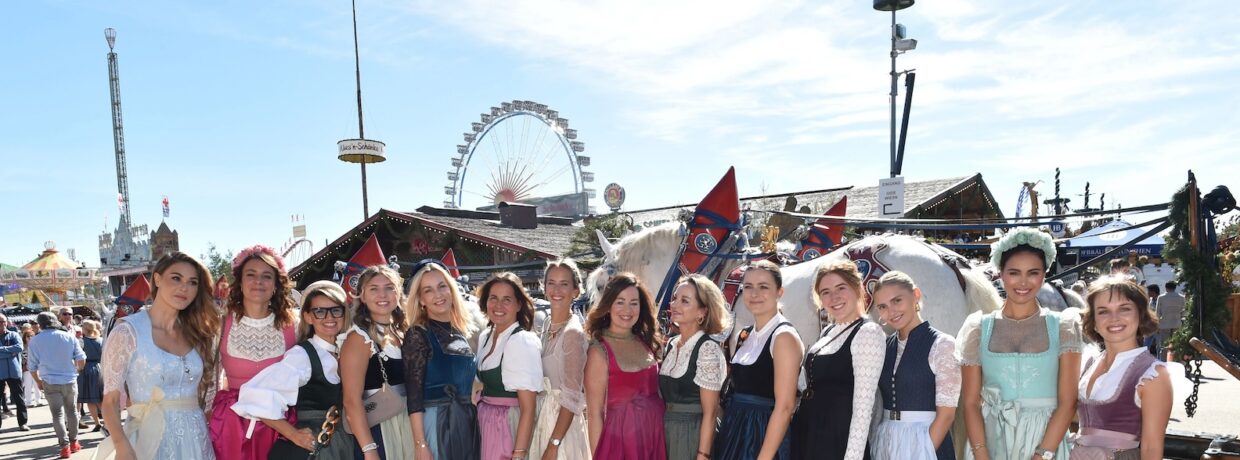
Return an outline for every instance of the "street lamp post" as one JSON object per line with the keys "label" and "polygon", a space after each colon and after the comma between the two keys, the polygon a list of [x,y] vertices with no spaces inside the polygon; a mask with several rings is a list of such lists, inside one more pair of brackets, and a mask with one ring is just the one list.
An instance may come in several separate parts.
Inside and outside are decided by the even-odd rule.
{"label": "street lamp post", "polygon": [[894,178],[900,174],[902,159],[897,159],[897,104],[896,99],[898,95],[897,86],[900,72],[897,72],[896,61],[899,54],[916,48],[916,40],[904,38],[904,27],[896,22],[896,11],[911,7],[916,0],[873,0],[873,9],[880,11],[891,11],[891,49],[890,53],[891,63],[890,77],[891,81],[890,94],[890,176]]}

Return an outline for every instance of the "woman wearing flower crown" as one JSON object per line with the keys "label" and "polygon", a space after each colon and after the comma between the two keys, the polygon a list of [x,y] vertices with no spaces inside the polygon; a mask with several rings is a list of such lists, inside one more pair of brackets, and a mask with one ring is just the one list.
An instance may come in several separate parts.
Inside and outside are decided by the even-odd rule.
{"label": "woman wearing flower crown", "polygon": [[292,289],[283,259],[271,248],[257,244],[241,251],[233,260],[232,272],[235,282],[231,287],[225,309],[219,345],[220,367],[223,375],[214,401],[209,426],[216,457],[223,459],[256,460],[266,458],[278,435],[276,431],[255,419],[246,419],[232,409],[237,400],[241,386],[267,367],[280,361],[286,351],[296,343],[296,319],[293,314],[293,303],[289,295]]}
{"label": "woman wearing flower crown", "polygon": [[[402,410],[407,405],[404,364],[401,345],[409,323],[402,305],[403,298],[401,277],[394,269],[383,265],[367,267],[358,277],[358,292],[353,305],[353,321],[341,346],[340,365],[342,400],[349,432],[354,435],[358,448],[354,456],[359,460],[409,459],[414,457],[415,442],[410,418],[404,409],[383,420],[372,420],[369,409],[385,412],[392,409],[385,404],[398,404]],[[371,397],[385,401],[384,408],[368,408],[365,399]]]}
{"label": "woman wearing flower crown", "polygon": [[967,458],[990,459],[1067,459],[1069,447],[1064,439],[1075,409],[1080,368],[1081,336],[1079,312],[1073,309],[1061,314],[1041,307],[1035,298],[1056,256],[1055,246],[1049,235],[1031,228],[1021,228],[1007,234],[992,246],[992,262],[999,270],[1006,296],[1002,309],[989,313],[977,312],[967,318],[958,335],[957,352],[962,368],[962,405],[968,436]]}

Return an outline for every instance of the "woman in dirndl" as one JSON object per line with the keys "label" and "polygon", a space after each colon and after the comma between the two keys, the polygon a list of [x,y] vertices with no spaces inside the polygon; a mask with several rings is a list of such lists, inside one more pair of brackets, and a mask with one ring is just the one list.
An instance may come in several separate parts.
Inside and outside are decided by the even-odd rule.
{"label": "woman in dirndl", "polygon": [[587,353],[585,384],[589,435],[595,460],[665,460],[664,404],[659,395],[656,352],[659,340],[654,301],[637,276],[628,272],[615,275],[606,284],[598,304],[591,309],[587,319],[587,330],[593,341]]}
{"label": "woman in dirndl", "polygon": [[715,438],[712,458],[724,460],[775,459],[783,460],[791,458],[790,425],[796,405],[798,377],[803,356],[803,345],[795,328],[780,312],[779,301],[784,292],[780,270],[774,263],[764,260],[750,264],[742,278],[743,298],[755,321],[753,325],[741,330],[736,353],[731,360],[732,393],[723,412],[719,430]]}
{"label": "woman in dirndl", "polygon": [[542,342],[543,392],[539,394],[537,421],[531,446],[531,459],[587,460],[591,458],[584,414],[586,405],[583,383],[588,341],[581,319],[572,312],[572,303],[581,293],[581,274],[571,257],[547,263],[543,279],[545,295],[550,304],[550,313],[540,332]]}
{"label": "woman in dirndl", "polygon": [[[354,458],[354,439],[344,431],[342,424],[336,338],[343,326],[348,323],[345,292],[337,283],[325,280],[312,283],[302,294],[301,316],[298,328],[299,343],[287,351],[281,361],[269,366],[241,387],[237,402],[231,408],[243,417],[260,420],[280,434],[269,453],[269,459],[300,459],[312,452],[321,460],[344,460]],[[296,423],[290,423],[286,418],[289,407],[295,409]]]}
{"label": "woman in dirndl", "polygon": [[1082,314],[1082,329],[1087,339],[1100,345],[1103,353],[1086,360],[1079,385],[1077,414],[1080,421],[1080,430],[1074,441],[1070,459],[1075,460],[1113,459],[1128,460],[1163,458],[1166,429],[1174,400],[1171,374],[1166,363],[1155,358],[1142,344],[1144,338],[1158,332],[1158,323],[1148,305],[1148,300],[1140,286],[1119,277],[1106,277],[1092,284],[1087,295],[1087,308]]}
{"label": "woman in dirndl", "polygon": [[710,458],[716,429],[715,421],[719,411],[720,392],[726,376],[726,358],[719,344],[710,337],[723,331],[728,321],[723,296],[718,287],[707,278],[698,273],[681,278],[675,289],[669,308],[670,319],[678,328],[679,334],[671,337],[664,351],[659,380],[661,394],[667,405],[664,422],[668,459],[689,459],[704,460]]}
{"label": "woman in dirndl", "polygon": [[[402,339],[408,328],[408,319],[401,305],[403,298],[401,277],[394,269],[383,265],[367,267],[358,277],[358,296],[354,299],[352,323],[341,348],[339,359],[344,410],[349,431],[355,438],[357,445],[356,460],[402,460],[414,457],[414,440],[410,420],[403,409],[407,406],[404,365],[401,350]],[[383,413],[372,416],[368,414],[367,398],[373,398],[374,411]],[[389,417],[388,410],[397,410]]]}
{"label": "woman in dirndl", "polygon": [[[98,447],[94,458],[215,460],[204,413],[215,389],[215,371],[218,358],[215,344],[219,333],[219,315],[210,294],[211,276],[204,265],[191,256],[175,251],[161,258],[152,270],[152,305],[118,321],[105,342],[101,364],[104,387],[102,404],[103,418],[110,434]],[[121,409],[128,415],[122,427]]]}
{"label": "woman in dirndl", "polygon": [[1069,448],[1065,438],[1075,411],[1080,371],[1081,334],[1079,310],[1056,312],[1041,307],[1036,297],[1055,258],[1055,247],[1050,235],[1031,228],[1022,228],[1010,232],[992,245],[992,262],[999,270],[1006,296],[1002,308],[993,312],[975,312],[966,319],[957,337],[957,354],[962,366],[962,386],[961,405],[966,424],[969,445],[965,452],[967,459],[1067,459]]}
{"label": "woman in dirndl", "polygon": [[478,420],[481,439],[481,460],[527,460],[535,422],[537,393],[542,390],[541,341],[533,332],[534,302],[524,290],[519,278],[511,272],[502,272],[494,275],[478,289],[479,304],[489,320],[489,327],[482,332],[479,343],[477,376],[483,386],[481,399],[478,404]]}
{"label": "woman in dirndl", "polygon": [[881,421],[871,439],[872,457],[876,460],[928,459],[953,460],[957,457],[950,432],[954,420],[960,394],[961,378],[960,367],[954,356],[955,341],[953,336],[938,331],[921,318],[921,291],[906,273],[891,270],[879,278],[873,294],[873,306],[885,324],[896,331],[887,338],[885,358],[879,382],[879,388],[882,399]]}
{"label": "woman in dirndl", "polygon": [[101,327],[99,321],[87,320],[82,323],[83,336],[81,340],[81,344],[86,356],[85,365],[78,375],[78,403],[87,405],[90,409],[95,423],[92,432],[99,432],[102,427],[101,413],[99,404],[102,400],[103,388],[102,376],[100,370],[100,364],[102,357],[103,346],[100,339]]}
{"label": "woman in dirndl", "polygon": [[216,456],[221,459],[254,460],[266,459],[278,433],[265,424],[240,416],[230,408],[238,400],[239,388],[265,368],[281,360],[285,352],[296,343],[296,319],[292,311],[294,306],[290,296],[292,285],[288,277],[283,259],[271,248],[259,244],[241,251],[233,260],[232,271],[235,282],[232,286],[225,310],[219,347],[220,363],[223,379],[214,400],[209,425]]}
{"label": "woman in dirndl", "polygon": [[476,370],[475,354],[467,339],[476,332],[456,283],[438,260],[426,259],[415,267],[406,304],[410,313],[410,325],[401,350],[405,365],[405,380],[408,391],[407,405],[417,459],[473,459],[481,457],[476,407],[471,399]]}

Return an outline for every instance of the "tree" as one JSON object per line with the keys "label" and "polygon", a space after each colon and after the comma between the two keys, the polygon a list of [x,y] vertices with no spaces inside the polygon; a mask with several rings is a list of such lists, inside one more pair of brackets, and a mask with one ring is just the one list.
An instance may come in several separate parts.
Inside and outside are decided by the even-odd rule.
{"label": "tree", "polygon": [[605,215],[589,217],[583,220],[583,226],[574,233],[569,250],[569,255],[578,255],[590,252],[590,255],[576,258],[581,269],[588,271],[598,266],[602,261],[601,255],[602,251],[597,239],[596,230],[601,230],[604,235],[610,239],[622,237],[633,230],[633,224],[631,218],[626,214],[613,213]]}
{"label": "tree", "polygon": [[235,254],[231,251],[221,254],[218,250],[214,243],[208,243],[207,253],[201,258],[214,280],[224,278],[228,280],[230,284],[234,281],[231,278],[231,264]]}

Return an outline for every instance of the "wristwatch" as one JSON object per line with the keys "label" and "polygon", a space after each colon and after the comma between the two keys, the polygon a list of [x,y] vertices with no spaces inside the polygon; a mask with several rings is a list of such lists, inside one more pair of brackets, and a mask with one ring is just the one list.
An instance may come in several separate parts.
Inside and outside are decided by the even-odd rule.
{"label": "wristwatch", "polygon": [[1055,451],[1047,449],[1038,449],[1035,452],[1041,459],[1046,460],[1053,460],[1055,456]]}
{"label": "wristwatch", "polygon": [[561,445],[562,441],[561,439],[553,438],[550,439],[550,444],[553,446],[559,447]]}

